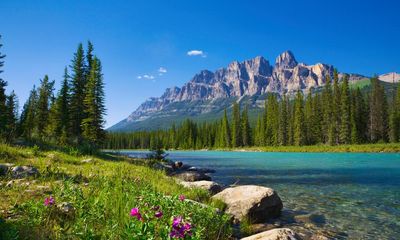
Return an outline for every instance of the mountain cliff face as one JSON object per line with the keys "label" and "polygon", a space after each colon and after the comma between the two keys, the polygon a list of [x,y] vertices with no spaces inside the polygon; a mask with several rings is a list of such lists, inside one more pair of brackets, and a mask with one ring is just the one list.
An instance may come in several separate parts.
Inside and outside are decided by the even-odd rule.
{"label": "mountain cliff face", "polygon": [[[299,90],[306,91],[311,88],[317,88],[324,85],[327,76],[333,77],[334,66],[321,63],[313,65],[307,65],[303,63],[298,63],[292,52],[286,51],[276,58],[274,66],[271,65],[269,61],[260,56],[243,62],[234,61],[225,68],[218,69],[214,72],[204,70],[194,76],[190,81],[180,88],[178,87],[168,88],[162,96],[157,98],[151,98],[144,103],[126,119],[111,128],[110,130],[118,130],[136,122],[142,121],[151,118],[164,112],[164,116],[172,111],[170,108],[178,103],[192,103],[200,101],[204,108],[197,113],[193,113],[193,115],[207,112],[210,108],[210,104],[216,99],[226,99],[234,97],[257,96],[269,93],[287,94],[291,95]],[[359,75],[349,74],[350,81],[356,81],[366,77]],[[186,104],[179,104],[181,108]],[[181,110],[175,108],[175,112]]]}

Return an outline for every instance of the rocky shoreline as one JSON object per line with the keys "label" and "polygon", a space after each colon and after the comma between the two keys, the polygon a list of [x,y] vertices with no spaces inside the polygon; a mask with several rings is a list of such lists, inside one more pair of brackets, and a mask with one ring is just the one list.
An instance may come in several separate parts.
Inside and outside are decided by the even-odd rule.
{"label": "rocky shoreline", "polygon": [[[297,240],[301,239],[320,240],[334,239],[336,234],[326,231],[320,230],[315,234],[315,227],[319,222],[324,221],[323,216],[307,213],[301,213],[299,214],[289,210],[283,210],[283,203],[277,192],[271,188],[256,185],[228,186],[222,186],[212,180],[210,173],[216,173],[213,169],[198,168],[178,162],[166,161],[168,162],[157,163],[152,167],[165,171],[167,175],[175,178],[178,183],[185,187],[192,188],[197,188],[206,190],[212,195],[212,199],[218,199],[226,204],[225,213],[232,216],[232,225],[234,229],[234,235],[235,239],[251,240]],[[241,223],[245,223],[251,232],[250,236],[241,230]]]}

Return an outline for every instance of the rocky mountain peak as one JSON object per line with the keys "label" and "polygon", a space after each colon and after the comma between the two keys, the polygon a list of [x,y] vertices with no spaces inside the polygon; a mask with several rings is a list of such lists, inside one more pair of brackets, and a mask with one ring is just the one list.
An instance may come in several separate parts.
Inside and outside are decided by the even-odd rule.
{"label": "rocky mountain peak", "polygon": [[288,50],[279,55],[276,59],[275,64],[275,68],[282,69],[291,69],[297,66],[298,64],[292,52]]}
{"label": "rocky mountain peak", "polygon": [[[182,111],[185,109],[192,115],[191,111],[197,111],[196,114],[206,113],[213,108],[203,102],[233,97],[240,98],[248,96],[260,96],[264,94],[271,93],[294,95],[298,90],[306,92],[311,88],[315,88],[322,87],[325,83],[327,76],[333,77],[334,67],[330,65],[319,63],[312,65],[297,62],[291,51],[285,51],[276,58],[275,66],[270,65],[269,61],[260,56],[240,62],[236,61],[231,62],[227,67],[219,69],[213,72],[208,70],[202,70],[180,88],[178,87],[168,88],[163,95],[157,98],[152,98],[140,105],[128,118],[114,129],[118,128],[126,124],[137,123],[161,114],[163,116]],[[399,76],[395,74],[386,74],[379,77],[387,81],[393,81],[393,75],[396,80]],[[360,75],[352,74],[348,74],[350,82],[360,80],[366,77]],[[338,75],[343,76],[345,72]],[[175,108],[172,106],[180,106]]]}

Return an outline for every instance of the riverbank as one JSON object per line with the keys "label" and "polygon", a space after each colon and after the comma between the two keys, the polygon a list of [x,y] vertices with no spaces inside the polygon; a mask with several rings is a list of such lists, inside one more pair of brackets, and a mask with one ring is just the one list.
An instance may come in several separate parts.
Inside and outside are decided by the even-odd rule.
{"label": "riverbank", "polygon": [[[36,148],[14,147],[0,144],[0,239],[56,239],[60,238],[81,239],[105,238],[114,239],[167,239],[172,234],[185,234],[190,235],[195,239],[230,239],[231,231],[228,215],[217,213],[213,208],[188,201],[182,201],[186,198],[212,206],[220,203],[212,200],[210,195],[206,190],[184,188],[172,178],[166,176],[164,172],[156,170],[144,165],[143,161],[124,157],[104,154],[96,156],[83,156],[71,155],[57,151],[42,151]],[[174,232],[178,225],[185,226],[181,232]]]}
{"label": "riverbank", "polygon": [[[313,153],[324,153],[322,152],[331,153],[396,153],[400,152],[400,143],[378,143],[376,144],[371,144],[337,145],[333,146],[329,145],[321,145],[299,146],[275,146],[253,147],[229,148],[203,149],[168,149],[168,151],[213,151],[236,152],[299,152],[304,153],[308,152]],[[120,149],[116,150],[108,149],[103,150],[106,151],[118,151],[123,150],[146,151],[149,149]]]}

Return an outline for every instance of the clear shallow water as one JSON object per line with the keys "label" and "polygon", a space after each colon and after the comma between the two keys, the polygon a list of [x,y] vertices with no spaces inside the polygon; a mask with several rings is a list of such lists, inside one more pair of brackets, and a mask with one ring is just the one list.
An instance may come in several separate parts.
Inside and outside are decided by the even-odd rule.
{"label": "clear shallow water", "polygon": [[[314,214],[318,216],[317,223],[300,226],[314,232],[327,231],[336,238],[343,239],[400,239],[400,154],[368,153],[275,153],[241,152],[191,151],[175,151],[169,153],[168,159],[179,160],[190,165],[215,169],[216,173],[212,174],[213,181],[228,185],[237,182],[241,185],[248,184],[255,184],[270,187],[276,190],[284,202],[284,211],[296,214]],[[140,156],[144,152],[134,151],[124,152],[134,156]]]}

